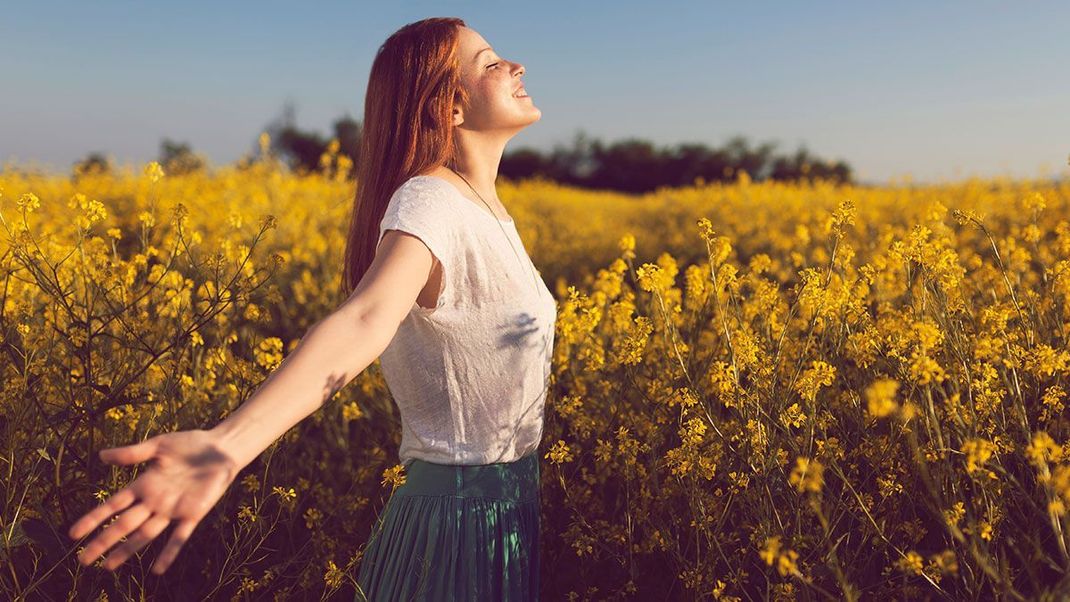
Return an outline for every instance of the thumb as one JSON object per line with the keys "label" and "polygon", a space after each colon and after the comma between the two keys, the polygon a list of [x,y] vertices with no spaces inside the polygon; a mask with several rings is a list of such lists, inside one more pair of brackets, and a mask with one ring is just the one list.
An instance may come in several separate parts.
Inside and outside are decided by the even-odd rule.
{"label": "thumb", "polygon": [[157,449],[157,445],[156,438],[154,437],[145,441],[130,445],[103,449],[99,451],[99,456],[102,461],[109,464],[134,464],[147,461],[153,457]]}

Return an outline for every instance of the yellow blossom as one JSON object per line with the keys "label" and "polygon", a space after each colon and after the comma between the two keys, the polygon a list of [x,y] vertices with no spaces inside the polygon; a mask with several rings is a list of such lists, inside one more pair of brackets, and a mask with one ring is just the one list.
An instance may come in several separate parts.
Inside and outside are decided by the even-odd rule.
{"label": "yellow blossom", "polygon": [[40,207],[40,200],[34,193],[24,193],[16,202],[16,206],[29,214]]}
{"label": "yellow blossom", "polygon": [[1030,351],[1025,360],[1025,370],[1039,376],[1051,376],[1058,372],[1065,372],[1070,371],[1070,353],[1063,349],[1057,349],[1045,344],[1039,344]]}
{"label": "yellow blossom", "polygon": [[1040,192],[1034,192],[1033,193],[1025,197],[1022,202],[1023,209],[1029,212],[1038,212],[1044,210],[1047,205],[1045,198]]}
{"label": "yellow blossom", "polygon": [[961,451],[966,455],[967,469],[968,474],[972,474],[980,470],[983,465],[992,457],[997,448],[991,441],[983,439],[975,438],[966,441],[962,444]]}
{"label": "yellow blossom", "polygon": [[697,220],[697,224],[699,228],[700,234],[703,239],[708,242],[713,240],[715,233],[712,223],[708,218],[702,217]]}
{"label": "yellow blossom", "polygon": [[272,493],[278,496],[281,504],[290,509],[292,509],[296,501],[296,492],[293,487],[285,488],[278,486],[272,486]]}
{"label": "yellow blossom", "polygon": [[558,440],[543,457],[549,459],[552,464],[559,464],[572,461],[574,458],[568,445],[562,440]]}
{"label": "yellow blossom", "polygon": [[407,480],[406,468],[405,468],[404,464],[397,464],[384,470],[381,483],[384,487],[389,484],[395,489],[404,484]]}
{"label": "yellow blossom", "polygon": [[838,235],[843,235],[846,225],[853,225],[855,222],[856,210],[854,202],[849,199],[844,199],[838,206],[831,219],[830,226],[830,230]]}
{"label": "yellow blossom", "polygon": [[274,370],[281,362],[283,358],[282,349],[282,340],[276,337],[268,337],[260,342],[255,353],[255,359],[256,363],[268,371]]}
{"label": "yellow blossom", "polygon": [[810,491],[808,492],[820,493],[823,487],[824,482],[823,477],[824,466],[817,460],[804,457],[797,457],[796,464],[789,477],[789,482],[794,485],[799,492]]}
{"label": "yellow blossom", "polygon": [[769,566],[776,564],[778,573],[782,576],[786,576],[798,573],[796,562],[798,558],[798,553],[793,550],[787,549],[782,551],[780,536],[767,537],[763,546],[759,551],[759,555],[762,559]]}
{"label": "yellow blossom", "polygon": [[957,502],[949,509],[944,510],[944,517],[946,522],[951,526],[956,527],[965,514],[965,507],[963,502]]}
{"label": "yellow blossom", "polygon": [[165,175],[161,165],[157,161],[152,161],[145,166],[144,170],[144,174],[149,178],[150,182],[154,183],[161,179]]}
{"label": "yellow blossom", "polygon": [[239,506],[238,519],[242,522],[256,522],[258,517],[254,510],[248,505],[243,504]]}
{"label": "yellow blossom", "polygon": [[671,274],[660,266],[656,264],[646,263],[636,270],[637,279],[641,289],[648,292],[656,292],[663,293],[673,284]]}
{"label": "yellow blossom", "polygon": [[331,588],[336,588],[340,587],[345,577],[345,572],[338,567],[333,560],[329,560],[326,564],[326,570],[324,576],[324,580],[327,586]]}
{"label": "yellow blossom", "polygon": [[910,574],[921,575],[923,571],[924,565],[923,559],[920,554],[914,551],[909,551],[896,562],[897,567]]}
{"label": "yellow blossom", "polygon": [[804,371],[796,383],[795,387],[802,397],[807,400],[814,401],[818,390],[823,386],[831,385],[836,375],[836,368],[826,362],[818,360],[811,361],[811,367]]}
{"label": "yellow blossom", "polygon": [[636,238],[632,233],[622,235],[618,242],[618,247],[623,254],[624,258],[628,259],[635,257]]}
{"label": "yellow blossom", "polygon": [[323,515],[319,510],[313,507],[309,507],[303,515],[305,520],[306,528],[311,529],[319,523]]}
{"label": "yellow blossom", "polygon": [[874,382],[865,390],[865,394],[867,401],[867,408],[870,415],[876,418],[880,418],[885,417],[893,413],[899,408],[895,398],[899,385],[897,380],[886,378],[881,378]]}
{"label": "yellow blossom", "polygon": [[781,548],[780,536],[767,537],[763,548],[759,552],[759,556],[765,561],[767,565],[772,566],[776,560]]}
{"label": "yellow blossom", "polygon": [[691,446],[697,446],[702,442],[705,433],[707,429],[707,425],[704,420],[696,417],[690,419],[679,429],[679,433],[684,445]]}
{"label": "yellow blossom", "polygon": [[801,427],[805,422],[807,417],[802,411],[798,403],[794,403],[781,413],[780,418],[781,422],[786,426]]}
{"label": "yellow blossom", "polygon": [[798,573],[798,570],[796,562],[798,558],[798,553],[793,550],[788,550],[778,556],[777,568],[778,572],[781,576],[786,576]]}
{"label": "yellow blossom", "polygon": [[1035,467],[1040,468],[1050,462],[1055,462],[1060,461],[1063,457],[1063,451],[1062,447],[1058,445],[1048,433],[1044,431],[1039,431],[1033,434],[1031,442],[1027,447],[1025,451],[1026,456]]}
{"label": "yellow blossom", "polygon": [[364,416],[364,413],[359,404],[355,401],[350,401],[343,405],[342,409],[343,413],[343,420],[347,422],[358,419]]}

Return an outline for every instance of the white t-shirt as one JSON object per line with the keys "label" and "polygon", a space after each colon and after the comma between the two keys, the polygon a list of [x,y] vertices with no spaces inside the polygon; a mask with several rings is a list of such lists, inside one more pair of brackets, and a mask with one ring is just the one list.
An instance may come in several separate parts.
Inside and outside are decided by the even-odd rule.
{"label": "white t-shirt", "polygon": [[379,229],[379,244],[387,229],[403,230],[420,238],[442,265],[442,286],[436,308],[424,308],[415,302],[380,358],[381,370],[401,416],[402,434],[398,457],[407,467],[415,458],[439,464],[472,465],[514,461],[537,448],[542,436],[545,399],[549,383],[557,311],[555,299],[535,269],[512,220],[504,221],[473,203],[446,179],[420,174],[405,181],[391,197]]}

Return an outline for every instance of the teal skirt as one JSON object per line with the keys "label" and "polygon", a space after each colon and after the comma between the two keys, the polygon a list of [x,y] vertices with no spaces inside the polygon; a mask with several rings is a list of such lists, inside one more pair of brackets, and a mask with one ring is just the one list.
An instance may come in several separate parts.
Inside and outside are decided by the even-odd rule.
{"label": "teal skirt", "polygon": [[435,601],[535,601],[539,593],[540,537],[539,455],[536,450],[513,462],[478,465],[444,465],[416,459],[407,466],[405,483],[395,489],[378,518],[366,545],[357,580],[356,602]]}

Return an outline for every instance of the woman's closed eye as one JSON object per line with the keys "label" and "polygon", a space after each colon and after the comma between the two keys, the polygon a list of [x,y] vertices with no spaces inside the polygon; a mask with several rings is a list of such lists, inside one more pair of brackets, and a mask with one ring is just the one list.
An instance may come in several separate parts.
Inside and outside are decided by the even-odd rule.
{"label": "woman's closed eye", "polygon": [[501,63],[496,62],[491,64],[487,66],[488,70],[490,68],[498,65]]}

